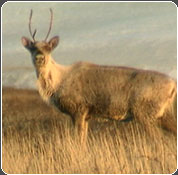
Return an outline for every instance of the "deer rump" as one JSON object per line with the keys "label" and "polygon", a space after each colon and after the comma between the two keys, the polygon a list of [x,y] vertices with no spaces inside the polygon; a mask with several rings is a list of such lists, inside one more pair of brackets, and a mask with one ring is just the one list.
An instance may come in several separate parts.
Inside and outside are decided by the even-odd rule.
{"label": "deer rump", "polygon": [[163,74],[157,72],[134,69],[134,68],[119,67],[107,66],[100,66],[82,62],[75,64],[65,77],[64,77],[57,90],[51,97],[51,101],[61,111],[71,115],[71,117],[75,119],[78,115],[82,115],[84,112],[88,111],[87,119],[91,117],[101,117],[119,120],[125,120],[131,115],[142,120],[149,119],[150,121],[160,117],[164,115],[165,111],[171,106],[175,97],[177,93],[176,86],[176,82],[169,77]]}

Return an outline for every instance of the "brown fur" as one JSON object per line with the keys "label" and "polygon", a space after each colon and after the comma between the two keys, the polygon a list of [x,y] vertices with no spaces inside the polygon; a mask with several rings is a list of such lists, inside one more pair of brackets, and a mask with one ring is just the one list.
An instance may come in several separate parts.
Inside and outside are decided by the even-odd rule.
{"label": "brown fur", "polygon": [[[164,74],[156,72],[124,67],[106,66],[102,66],[84,62],[76,63],[70,66],[63,66],[56,63],[51,56],[51,51],[57,46],[59,38],[57,37],[52,38],[49,42],[33,42],[26,37],[22,37],[22,44],[30,51],[37,75],[39,92],[44,100],[54,106],[61,111],[70,115],[76,126],[76,130],[79,134],[82,142],[85,140],[88,126],[88,120],[93,117],[102,117],[122,121],[129,119],[130,116],[142,123],[146,127],[157,122],[164,128],[176,134],[177,132],[177,112],[173,112],[177,109],[177,86],[176,81]],[[41,57],[42,61],[38,61]]]}

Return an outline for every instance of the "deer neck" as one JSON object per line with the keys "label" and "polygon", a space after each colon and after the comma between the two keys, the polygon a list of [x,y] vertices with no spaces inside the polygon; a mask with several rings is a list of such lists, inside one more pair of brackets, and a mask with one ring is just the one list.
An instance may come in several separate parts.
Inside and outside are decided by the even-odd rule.
{"label": "deer neck", "polygon": [[39,92],[42,97],[44,101],[49,102],[50,98],[52,95],[57,89],[60,85],[61,82],[63,78],[65,73],[68,71],[68,67],[66,66],[60,65],[55,62],[52,58],[50,58],[47,64],[44,66],[40,68],[36,68],[37,78],[37,83]]}

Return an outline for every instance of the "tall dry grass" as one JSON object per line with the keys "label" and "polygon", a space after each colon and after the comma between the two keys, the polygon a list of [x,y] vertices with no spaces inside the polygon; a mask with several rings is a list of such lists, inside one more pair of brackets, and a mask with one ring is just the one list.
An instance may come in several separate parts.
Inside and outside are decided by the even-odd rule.
{"label": "tall dry grass", "polygon": [[78,141],[78,138],[74,138],[73,133],[73,126],[69,117],[59,113],[45,104],[41,101],[37,92],[29,90],[20,90],[9,88],[3,88],[2,109],[2,167],[5,172],[10,174],[17,173],[22,174],[27,173],[34,174],[43,173],[48,174],[71,173],[69,174],[77,173],[108,174],[106,173],[129,174],[135,174],[146,173],[150,174],[157,173],[162,174],[166,173],[169,174],[174,172],[177,167],[177,138],[173,135],[157,128],[152,128],[152,137],[148,136],[140,124],[135,122],[134,120],[130,122],[95,121],[91,121],[89,125],[89,132],[87,141],[85,146],[81,146]]}

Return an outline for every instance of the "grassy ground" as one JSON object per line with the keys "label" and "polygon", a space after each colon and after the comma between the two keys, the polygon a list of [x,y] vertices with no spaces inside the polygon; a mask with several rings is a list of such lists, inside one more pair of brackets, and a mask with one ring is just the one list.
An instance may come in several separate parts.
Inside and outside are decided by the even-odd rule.
{"label": "grassy ground", "polygon": [[90,130],[89,131],[86,147],[80,145],[77,139],[73,137],[73,126],[69,117],[56,111],[52,108],[48,106],[39,98],[39,94],[35,91],[29,90],[21,90],[9,88],[3,88],[2,105],[2,167],[5,172],[10,174],[15,173],[22,174],[27,173],[34,174],[43,173],[47,174],[60,173],[87,173],[98,174],[115,173],[119,174],[128,173],[132,174],[149,173],[170,174],[176,171],[177,165],[177,139],[175,136],[160,129],[152,128],[152,137],[150,138],[145,132],[140,124],[134,122],[134,120],[130,122],[120,122],[91,121],[89,125]]}

